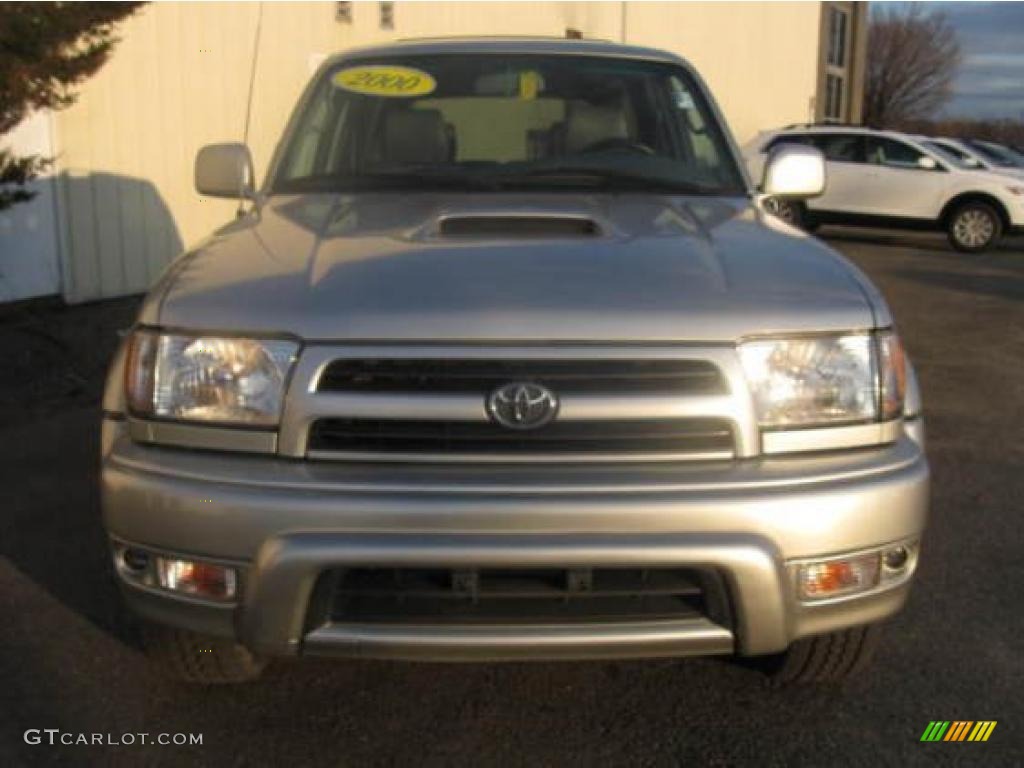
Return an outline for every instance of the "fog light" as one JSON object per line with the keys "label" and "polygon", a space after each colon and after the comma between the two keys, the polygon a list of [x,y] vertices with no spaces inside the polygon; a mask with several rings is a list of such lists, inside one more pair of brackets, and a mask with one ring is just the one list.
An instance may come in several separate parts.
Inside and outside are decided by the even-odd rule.
{"label": "fog light", "polygon": [[883,556],[884,567],[888,570],[893,571],[902,571],[905,567],[909,559],[909,553],[905,547],[900,546],[885,552]]}
{"label": "fog light", "polygon": [[237,575],[233,568],[203,562],[157,557],[156,561],[158,578],[160,586],[167,590],[209,599],[227,600],[235,597],[237,586]]}
{"label": "fog light", "polygon": [[125,569],[135,574],[143,574],[149,566],[150,560],[148,553],[139,549],[127,548],[121,553],[121,561]]}
{"label": "fog light", "polygon": [[919,552],[919,542],[915,539],[890,547],[882,552],[880,582],[885,585],[897,583],[908,579],[916,569]]}
{"label": "fog light", "polygon": [[822,599],[854,593],[870,589],[877,585],[879,576],[879,554],[873,553],[844,559],[838,559],[801,565],[798,572],[798,588],[801,599],[810,600]]}

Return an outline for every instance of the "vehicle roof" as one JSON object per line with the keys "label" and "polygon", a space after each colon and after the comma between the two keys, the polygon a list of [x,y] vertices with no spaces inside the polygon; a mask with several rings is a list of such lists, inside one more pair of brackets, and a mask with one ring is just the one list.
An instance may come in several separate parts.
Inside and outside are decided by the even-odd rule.
{"label": "vehicle roof", "polygon": [[544,54],[605,56],[627,58],[678,64],[691,68],[686,60],[670,52],[658,49],[622,44],[609,41],[552,37],[508,36],[444,37],[398,40],[394,42],[350,49],[333,55],[328,59],[327,65],[357,59],[385,57],[389,55],[430,55],[460,53],[493,54]]}
{"label": "vehicle roof", "polygon": [[934,154],[924,143],[934,139],[921,134],[913,134],[899,131],[875,129],[863,126],[859,126],[836,124],[808,124],[806,125],[793,125],[761,134],[759,145],[764,147],[775,138],[789,134],[802,134],[817,133],[821,134],[836,133],[852,133],[871,136],[878,136],[897,139],[908,142],[922,150]]}
{"label": "vehicle roof", "polygon": [[990,165],[991,161],[979,152],[972,144],[970,140],[958,137],[941,136],[943,137],[932,137],[932,140],[940,142],[946,145],[951,145],[966,153],[986,166]]}
{"label": "vehicle roof", "polygon": [[920,134],[915,134],[910,137],[921,142],[930,142],[937,143],[941,146],[950,146],[965,151],[970,149],[968,146],[964,145],[962,141],[955,138],[940,136],[932,136]]}
{"label": "vehicle roof", "polygon": [[768,132],[779,135],[789,133],[855,133],[867,135],[907,137],[911,135],[899,131],[879,129],[862,126],[839,124],[808,124],[806,125],[792,125]]}

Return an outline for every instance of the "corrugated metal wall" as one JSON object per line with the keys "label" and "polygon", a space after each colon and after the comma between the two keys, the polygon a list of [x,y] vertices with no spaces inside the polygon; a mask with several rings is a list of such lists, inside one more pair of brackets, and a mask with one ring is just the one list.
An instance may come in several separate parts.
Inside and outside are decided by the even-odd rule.
{"label": "corrugated metal wall", "polygon": [[[0,303],[57,293],[61,286],[55,203],[56,191],[52,178],[45,177],[30,185],[37,195],[33,200],[15,205],[0,212]],[[38,112],[25,119],[14,131],[0,138],[0,145],[18,155],[40,155],[45,157],[53,155],[51,114]]]}
{"label": "corrugated metal wall", "polygon": [[[86,83],[75,106],[57,114],[61,217],[63,221],[64,293],[71,302],[142,291],[151,285],[165,264],[185,247],[233,216],[234,203],[199,197],[192,188],[192,168],[196,151],[207,142],[241,140],[259,4],[236,3],[154,3],[123,25],[117,53],[98,75]],[[333,24],[333,4],[281,4],[265,3],[251,142],[259,159],[269,156],[272,139],[309,75],[308,53],[339,48],[339,29]]]}
{"label": "corrugated metal wall", "polygon": [[817,62],[818,30],[819,3],[773,3],[774,15],[755,3],[656,3],[628,4],[595,2],[395,3],[394,29],[381,29],[379,2],[354,2],[352,22],[336,21],[336,3],[150,3],[121,27],[121,41],[107,66],[82,86],[77,104],[55,115],[61,255],[66,299],[75,302],[144,291],[173,257],[233,216],[234,203],[199,197],[191,187],[195,152],[206,143],[242,139],[257,20],[262,17],[249,140],[260,176],[297,98],[321,56],[354,46],[395,38],[467,34],[539,34],[561,36],[569,26],[595,38],[620,40],[625,22],[628,40],[674,49],[691,59],[704,73],[729,114],[733,110],[742,124],[739,139],[747,138],[753,129],[805,118],[808,100],[814,94],[816,70],[812,63],[806,73],[804,60]]}

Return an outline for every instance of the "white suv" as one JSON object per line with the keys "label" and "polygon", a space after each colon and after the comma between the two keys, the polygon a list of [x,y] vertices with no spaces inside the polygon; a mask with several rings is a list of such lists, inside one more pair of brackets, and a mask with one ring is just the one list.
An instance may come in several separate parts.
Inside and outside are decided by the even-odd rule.
{"label": "white suv", "polygon": [[982,170],[965,168],[951,157],[913,137],[900,133],[845,126],[794,126],[761,134],[744,148],[744,157],[753,178],[760,182],[768,155],[782,145],[802,144],[819,148],[826,158],[827,184],[825,194],[807,201],[776,199],[765,202],[779,217],[809,229],[827,223],[945,230],[953,247],[968,252],[982,251],[996,243],[1005,232],[1024,231],[1024,182]]}

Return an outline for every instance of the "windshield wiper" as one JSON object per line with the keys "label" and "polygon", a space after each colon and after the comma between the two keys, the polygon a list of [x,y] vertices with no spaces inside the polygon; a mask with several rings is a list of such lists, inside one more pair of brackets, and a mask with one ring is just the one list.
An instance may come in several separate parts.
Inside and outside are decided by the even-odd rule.
{"label": "windshield wiper", "polygon": [[582,188],[601,191],[643,191],[692,195],[719,195],[728,193],[721,188],[657,172],[657,166],[649,163],[640,168],[611,167],[599,163],[577,162],[533,162],[475,165],[471,167],[454,167],[441,165],[401,166],[353,174],[326,174],[304,177],[280,182],[274,191],[287,193],[392,190],[398,189],[425,190],[434,189],[480,191],[550,188]]}
{"label": "windshield wiper", "polygon": [[672,192],[680,194],[708,195],[721,194],[719,189],[699,183],[648,175],[642,172],[611,168],[601,168],[590,165],[559,165],[555,166],[523,169],[514,173],[498,175],[495,180],[503,186],[525,185],[532,186],[537,184],[567,186],[578,184],[601,189],[620,189],[633,191]]}
{"label": "windshield wiper", "polygon": [[492,190],[497,187],[492,181],[475,173],[460,172],[434,166],[422,168],[410,167],[352,174],[327,174],[287,180],[280,183],[277,191],[294,193],[313,192],[363,191],[401,189],[427,189],[436,188],[453,189]]}
{"label": "windshield wiper", "polygon": [[360,174],[349,178],[359,182],[388,184],[438,185],[459,187],[463,186],[475,189],[494,189],[494,183],[487,175],[483,175],[477,170],[470,171],[434,166],[424,167],[403,167]]}

